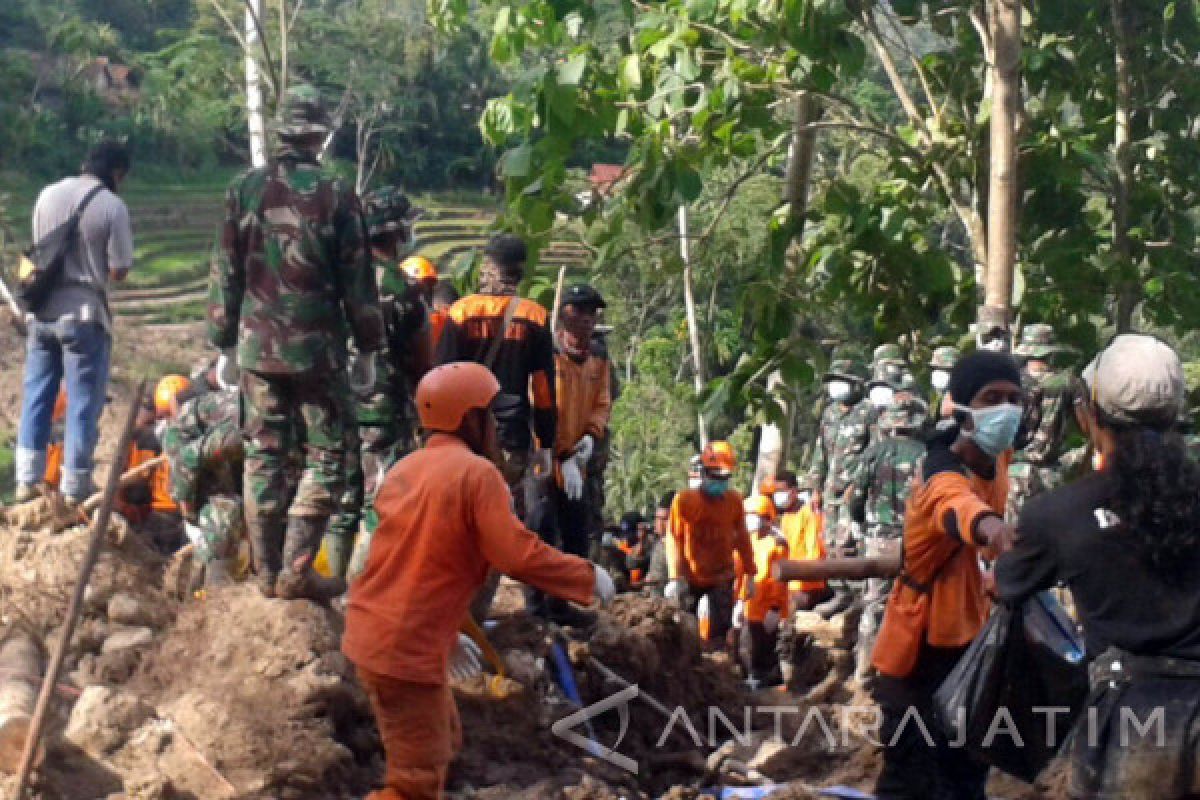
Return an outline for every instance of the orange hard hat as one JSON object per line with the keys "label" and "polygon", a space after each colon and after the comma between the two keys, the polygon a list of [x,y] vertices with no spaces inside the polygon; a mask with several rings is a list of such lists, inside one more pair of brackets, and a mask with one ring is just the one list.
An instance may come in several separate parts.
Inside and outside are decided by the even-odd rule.
{"label": "orange hard hat", "polygon": [[400,266],[401,270],[412,280],[418,282],[428,280],[437,280],[439,276],[438,272],[434,264],[428,259],[422,256],[410,256],[403,261]]}
{"label": "orange hard hat", "polygon": [[456,432],[468,412],[475,409],[488,408],[500,390],[500,385],[490,370],[475,362],[453,362],[435,368],[426,374],[418,384],[415,397],[419,418],[423,428],[432,431]]}
{"label": "orange hard hat", "polygon": [[187,377],[175,374],[165,376],[157,383],[154,394],[154,405],[156,413],[160,415],[169,415],[173,413],[172,403],[181,392],[188,390],[191,386],[191,382]]}
{"label": "orange hard hat", "polygon": [[53,410],[52,417],[53,421],[60,421],[65,419],[67,408],[67,396],[64,388],[60,388],[55,403]]}
{"label": "orange hard hat", "polygon": [[782,483],[777,482],[775,478],[771,476],[764,476],[759,483],[759,492],[763,495],[768,497],[778,490],[781,491],[786,488]]}
{"label": "orange hard hat", "polygon": [[769,497],[760,494],[745,499],[744,504],[744,511],[748,514],[756,514],[766,519],[775,519],[776,515],[776,509],[772,501]]}
{"label": "orange hard hat", "polygon": [[706,469],[727,472],[732,472],[736,467],[736,454],[731,444],[726,441],[714,441],[707,445],[701,455],[701,463]]}

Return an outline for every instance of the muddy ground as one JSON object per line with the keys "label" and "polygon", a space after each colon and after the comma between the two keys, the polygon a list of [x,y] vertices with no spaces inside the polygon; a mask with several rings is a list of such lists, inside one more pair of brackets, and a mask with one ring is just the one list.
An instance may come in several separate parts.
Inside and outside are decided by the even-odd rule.
{"label": "muddy ground", "polygon": [[[196,597],[187,582],[186,559],[164,559],[118,521],[109,532],[58,687],[34,796],[46,800],[189,798],[359,798],[376,785],[382,774],[382,754],[365,699],[339,649],[340,615],[305,601],[266,600],[249,587],[232,587]],[[664,601],[625,595],[588,636],[547,630],[524,614],[521,587],[505,583],[488,634],[505,660],[506,679],[479,679],[456,688],[466,745],[451,774],[451,794],[462,798],[608,800],[663,797],[684,800],[709,787],[786,783],[777,798],[816,798],[818,788],[839,785],[869,790],[880,765],[878,751],[856,734],[832,743],[818,730],[796,737],[813,703],[829,719],[839,719],[841,706],[864,701],[836,681],[826,683],[813,700],[775,690],[749,694],[726,656],[703,653],[694,623]],[[87,539],[87,530],[66,523],[45,500],[6,514],[0,533],[0,625],[54,645]],[[140,373],[165,367],[186,368],[200,353],[201,327],[191,326],[142,335],[119,329],[110,404],[104,415],[98,479],[106,469],[119,419]],[[554,734],[552,725],[575,710],[557,684],[552,648],[557,638],[569,656],[584,705],[594,703],[623,688],[597,665],[639,687],[640,696],[627,702],[627,728],[616,709],[592,720],[594,739],[636,762],[636,773],[615,766]],[[0,325],[0,426],[13,430],[19,413],[21,341]],[[1026,800],[1063,796],[1058,789],[1036,789],[999,777],[990,788],[991,796]],[[821,684],[831,658],[814,650],[806,684]],[[782,714],[783,743],[772,740],[774,714]]]}

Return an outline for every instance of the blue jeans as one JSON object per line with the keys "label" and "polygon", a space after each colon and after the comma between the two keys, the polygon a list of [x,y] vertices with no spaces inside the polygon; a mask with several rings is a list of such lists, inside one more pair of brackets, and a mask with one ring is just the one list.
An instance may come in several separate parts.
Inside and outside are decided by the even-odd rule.
{"label": "blue jeans", "polygon": [[17,441],[16,470],[18,484],[34,484],[41,481],[46,467],[46,453],[51,431],[53,410],[61,382],[65,380],[67,399],[63,469],[60,488],[64,495],[76,499],[85,497],[92,492],[93,453],[98,440],[98,421],[105,402],[111,357],[111,334],[98,322],[80,322],[71,315],[53,322],[33,321],[29,328],[23,386],[22,409]]}

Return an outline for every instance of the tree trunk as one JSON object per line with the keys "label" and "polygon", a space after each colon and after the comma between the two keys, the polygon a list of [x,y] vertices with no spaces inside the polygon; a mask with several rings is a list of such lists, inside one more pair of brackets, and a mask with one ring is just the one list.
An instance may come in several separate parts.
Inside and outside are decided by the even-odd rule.
{"label": "tree trunk", "polygon": [[245,27],[245,66],[247,109],[249,129],[251,163],[255,168],[266,165],[266,141],[260,71],[253,47],[260,41],[256,17],[261,20],[262,8],[262,0],[246,0]]}
{"label": "tree trunk", "polygon": [[1114,146],[1115,168],[1113,183],[1113,209],[1112,246],[1119,278],[1117,286],[1116,329],[1121,333],[1132,330],[1134,313],[1140,298],[1140,282],[1133,262],[1129,233],[1130,196],[1133,182],[1133,167],[1130,146],[1133,97],[1133,79],[1130,49],[1133,33],[1126,0],[1111,0],[1115,47],[1115,85]]}
{"label": "tree trunk", "polygon": [[42,676],[44,653],[38,642],[28,634],[17,632],[10,635],[0,646],[0,770],[10,774],[16,772],[28,732]]}
{"label": "tree trunk", "polygon": [[[680,238],[680,252],[684,267],[683,274],[684,301],[691,349],[692,353],[694,387],[698,401],[706,383],[705,372],[697,320],[695,299],[693,289],[693,278],[688,239],[688,218],[686,206],[680,206],[678,213],[678,222]],[[702,410],[697,410],[697,428],[702,448],[708,441],[706,426]]]}
{"label": "tree trunk", "polygon": [[1010,322],[1015,259],[1018,180],[1016,166],[1016,129],[1020,96],[1021,7],[1019,0],[988,0],[988,18],[994,53],[990,134],[990,161],[988,207],[987,254],[984,308],[980,309],[979,332],[983,335],[998,327],[1008,335]]}
{"label": "tree trunk", "polygon": [[[819,118],[821,111],[817,99],[808,93],[803,93],[796,99],[793,121],[793,132],[784,186],[784,199],[789,205],[789,218],[793,225],[792,246],[798,249],[802,241],[815,154],[816,130],[810,126]],[[756,489],[764,478],[775,476],[787,461],[791,440],[791,419],[796,409],[788,402],[784,408],[787,420],[786,432],[774,423],[765,423],[761,429],[758,455],[754,476],[754,485]],[[784,386],[782,375],[777,371],[768,376],[768,392]]]}

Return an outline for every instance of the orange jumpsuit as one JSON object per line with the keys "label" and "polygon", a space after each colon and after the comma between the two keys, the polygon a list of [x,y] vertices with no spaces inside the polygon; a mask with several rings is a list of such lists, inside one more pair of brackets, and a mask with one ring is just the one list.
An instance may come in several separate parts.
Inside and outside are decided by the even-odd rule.
{"label": "orange jumpsuit", "polygon": [[[745,603],[745,617],[748,622],[762,622],[769,611],[774,610],[786,617],[788,609],[788,585],[772,578],[771,570],[775,563],[789,558],[789,548],[785,538],[764,524],[764,530],[751,536],[754,558],[753,562],[756,570],[753,574],[747,572],[739,558],[738,568],[737,597]],[[755,583],[755,593],[753,597],[747,597],[749,583]]]}
{"label": "orange jumpsuit", "polygon": [[594,571],[589,561],[557,552],[525,528],[512,512],[511,497],[500,471],[489,461],[475,454],[457,436],[435,433],[424,448],[400,461],[388,474],[374,504],[380,519],[363,572],[351,587],[341,650],[356,666],[373,706],[387,755],[386,788],[370,796],[375,800],[432,800],[441,797],[449,763],[461,743],[457,717],[447,684],[447,663],[472,598],[483,585],[490,567],[567,600],[588,604],[594,598]]}
{"label": "orange jumpsuit", "polygon": [[1004,516],[1008,489],[1008,454],[998,460],[995,479],[988,481],[976,475],[952,471],[940,472],[920,484],[909,498],[905,517],[903,570],[888,599],[885,615],[871,660],[882,675],[904,678],[914,669],[922,642],[941,648],[965,647],[980,631],[990,611],[990,602],[984,591],[978,546],[973,537],[977,525],[984,516]]}
{"label": "orange jumpsuit", "polygon": [[[780,526],[787,543],[791,560],[823,560],[828,554],[822,533],[823,514],[807,504],[798,511],[782,515]],[[788,584],[791,591],[804,592],[821,592],[827,588],[827,583],[821,579],[813,581],[793,581]]]}

